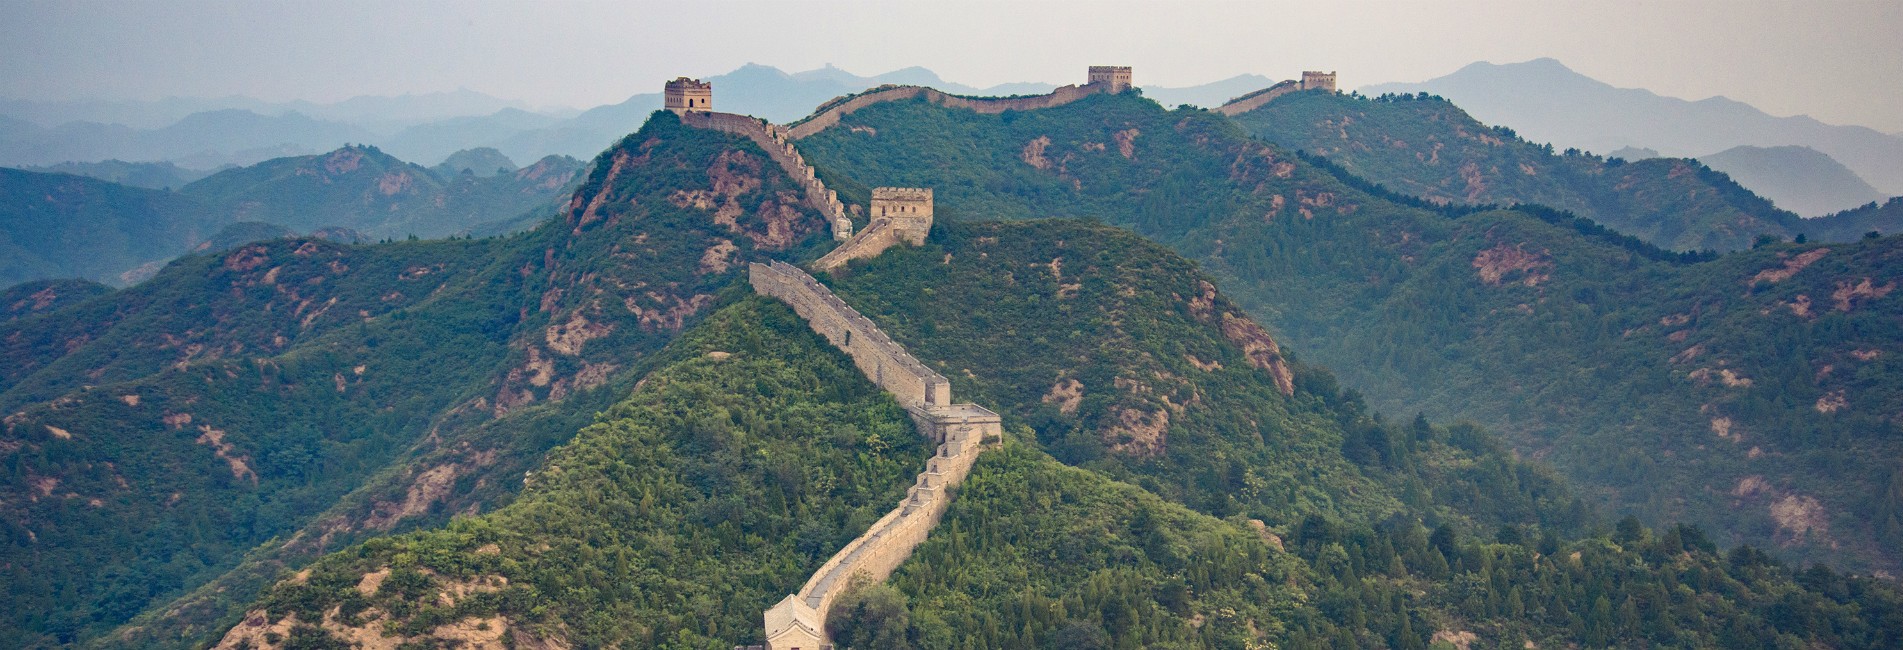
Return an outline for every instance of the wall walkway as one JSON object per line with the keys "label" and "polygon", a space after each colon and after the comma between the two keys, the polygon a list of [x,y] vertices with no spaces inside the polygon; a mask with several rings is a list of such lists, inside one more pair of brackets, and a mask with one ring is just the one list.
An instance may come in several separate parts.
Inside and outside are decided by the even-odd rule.
{"label": "wall walkway", "polygon": [[821,212],[832,226],[834,238],[842,242],[852,237],[852,225],[835,191],[828,189],[791,143],[786,128],[772,125],[758,118],[739,114],[696,111],[681,115],[682,122],[690,126],[745,136],[754,141],[802,187],[807,205]]}
{"label": "wall walkway", "polygon": [[1250,93],[1234,99],[1215,109],[1220,114],[1233,117],[1259,108],[1280,97],[1304,89],[1299,81],[1287,80],[1275,84],[1267,88]]}
{"label": "wall walkway", "polygon": [[1045,95],[1008,98],[972,98],[956,96],[923,86],[897,86],[878,89],[823,105],[814,115],[793,124],[787,130],[788,140],[797,140],[812,136],[837,124],[842,117],[865,107],[881,103],[906,100],[922,96],[934,103],[949,107],[965,109],[987,114],[1001,113],[1008,110],[1032,110],[1064,105],[1093,94],[1108,91],[1108,84],[1087,84],[1082,86],[1070,85],[1060,87]]}
{"label": "wall walkway", "polygon": [[826,647],[825,619],[835,599],[857,574],[878,582],[888,577],[939,522],[950,501],[949,489],[961,483],[988,441],[1001,437],[1000,416],[976,404],[952,404],[947,380],[924,366],[859,313],[802,270],[781,262],[749,264],[750,280],[755,292],[785,301],[828,341],[848,354],[870,379],[893,395],[907,409],[923,435],[940,444],[900,504],[824,563],[795,594],[789,595],[764,613],[768,650],[819,650]]}

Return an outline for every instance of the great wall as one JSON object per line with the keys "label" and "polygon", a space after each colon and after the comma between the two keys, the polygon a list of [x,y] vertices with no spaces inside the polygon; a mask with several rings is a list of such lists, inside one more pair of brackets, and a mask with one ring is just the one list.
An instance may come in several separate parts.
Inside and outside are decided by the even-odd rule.
{"label": "great wall", "polygon": [[949,490],[961,483],[986,443],[1002,436],[999,415],[975,404],[953,404],[948,381],[916,360],[863,315],[853,309],[804,271],[782,262],[749,264],[750,282],[756,292],[786,302],[817,332],[851,357],[858,368],[876,384],[893,395],[908,412],[923,435],[940,444],[899,505],[868,528],[815,571],[798,592],[787,596],[764,613],[767,646],[752,646],[774,650],[815,650],[827,646],[825,622],[832,603],[856,575],[880,582],[890,575],[928,535],[949,505]]}
{"label": "great wall", "polygon": [[[999,415],[976,404],[953,404],[948,380],[925,366],[865,317],[800,268],[779,261],[749,264],[749,282],[756,293],[784,301],[830,344],[845,352],[868,378],[904,406],[920,433],[939,445],[900,503],[830,558],[801,587],[763,612],[766,645],[736,646],[735,650],[831,650],[825,623],[834,601],[858,576],[874,582],[885,580],[924,541],[948,508],[952,489],[961,483],[986,445],[1002,439]],[[1132,87],[1130,67],[1090,66],[1086,84],[1060,87],[1046,95],[1006,98],[964,98],[921,86],[889,86],[829,101],[804,120],[782,127],[750,116],[712,111],[712,84],[684,77],[666,83],[665,107],[690,126],[740,135],[751,139],[803,187],[806,203],[826,216],[840,245],[812,264],[816,270],[833,272],[851,260],[873,257],[898,244],[923,245],[933,222],[933,192],[926,188],[874,188],[867,212],[868,226],[856,234],[845,207],[792,144],[838,124],[843,117],[871,105],[922,97],[935,104],[990,114],[1061,106],[1097,93],[1118,94]],[[1214,110],[1228,117],[1248,112],[1298,90],[1336,91],[1336,74],[1305,70],[1300,81],[1285,81],[1231,100]]]}

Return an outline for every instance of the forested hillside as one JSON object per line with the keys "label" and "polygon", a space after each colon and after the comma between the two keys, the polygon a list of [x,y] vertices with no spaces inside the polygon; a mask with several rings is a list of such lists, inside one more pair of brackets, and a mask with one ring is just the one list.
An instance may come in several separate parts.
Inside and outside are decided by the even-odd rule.
{"label": "forested hillside", "polygon": [[[1293,365],[1184,259],[1110,227],[1056,221],[952,227],[923,249],[895,251],[852,268],[837,288],[921,351],[971,350],[948,358],[921,357],[958,377],[961,393],[1023,413],[1001,451],[986,455],[931,538],[887,586],[864,586],[835,606],[833,638],[842,648],[1379,646],[1424,649],[1431,640],[1484,640],[1486,645],[1663,643],[1696,646],[1819,642],[1873,648],[1903,637],[1895,593],[1882,583],[1814,571],[1803,579],[1748,549],[1722,556],[1692,528],[1652,533],[1628,521],[1609,534],[1573,542],[1566,519],[1581,515],[1560,487],[1475,428],[1382,422],[1320,370]],[[758,640],[759,615],[896,498],[924,450],[899,408],[782,304],[751,297],[728,306],[663,352],[666,365],[528,475],[523,496],[507,508],[432,531],[369,541],[286,577],[224,636],[221,647],[303,647],[350,642],[719,648]],[[1165,414],[1165,437],[1138,439],[1125,412],[1148,407]],[[1046,452],[1074,457],[1069,468]]]}
{"label": "forested hillside", "polygon": [[[1751,247],[1760,234],[1789,238],[1805,232],[1812,239],[1849,240],[1863,233],[1839,236],[1840,228],[1829,219],[1804,220],[1774,205],[1696,160],[1663,158],[1627,161],[1572,149],[1556,153],[1552,146],[1524,141],[1511,128],[1484,125],[1442,98],[1425,95],[1384,95],[1376,98],[1326,93],[1297,93],[1235,118],[1252,135],[1288,149],[1321,156],[1352,173],[1402,193],[1442,203],[1485,204],[1538,204],[1570,211],[1662,247],[1678,250],[1735,250]],[[1901,223],[1876,229],[1891,232]]]}
{"label": "forested hillside", "polygon": [[[7,413],[3,438],[6,592],[3,645],[24,648],[95,640],[103,645],[189,642],[265,584],[275,567],[399,527],[439,524],[454,513],[492,509],[520,488],[520,472],[609,402],[600,392],[632,384],[651,354],[700,317],[746,260],[803,254],[826,237],[823,219],[782,198],[798,190],[754,145],[729,136],[686,128],[664,116],[606,152],[562,217],[531,233],[505,238],[350,246],[309,239],[282,240],[176,261],[148,283],[0,322],[0,409]],[[150,607],[151,613],[109,641],[98,637]],[[536,407],[573,401],[576,412]]]}
{"label": "forested hillside", "polygon": [[30,172],[0,167],[0,287],[38,279],[82,278],[96,282],[122,285],[147,276],[160,264],[182,253],[227,223],[211,215],[198,201],[169,192],[136,188],[80,176]]}
{"label": "forested hillside", "polygon": [[371,146],[348,146],[323,155],[280,158],[217,173],[182,187],[179,193],[202,201],[216,213],[235,221],[264,221],[305,233],[323,227],[346,227],[380,238],[435,237],[465,233],[474,227],[531,211],[542,212],[567,197],[583,163],[563,156],[549,156],[530,166],[499,174],[494,166],[479,174],[441,173],[394,158]]}
{"label": "forested hillside", "polygon": [[1471,418],[1502,433],[1523,454],[1550,462],[1596,500],[1661,525],[1682,519],[1706,527],[1723,546],[1746,541],[1791,558],[1828,559],[1850,569],[1896,571],[1903,556],[1890,523],[1903,506],[1897,483],[1899,389],[1891,365],[1903,349],[1895,327],[1898,242],[1891,237],[1831,246],[1777,244],[1700,263],[1551,209],[1470,210],[1411,199],[1247,136],[1236,124],[1209,112],[1165,110],[1139,97],[1098,96],[1055,109],[988,116],[911,101],[870,106],[799,146],[833,186],[849,196],[875,185],[934,186],[942,212],[969,218],[1091,217],[1135,230],[1201,262],[1240,304],[1288,343],[1369,395],[1371,405],[1393,417]]}

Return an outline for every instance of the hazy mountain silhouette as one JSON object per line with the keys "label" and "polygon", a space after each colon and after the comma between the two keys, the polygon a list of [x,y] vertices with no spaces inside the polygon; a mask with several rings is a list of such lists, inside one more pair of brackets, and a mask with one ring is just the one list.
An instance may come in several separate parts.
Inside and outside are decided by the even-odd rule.
{"label": "hazy mountain silhouette", "polygon": [[1745,145],[1697,158],[1708,166],[1731,176],[1734,180],[1771,200],[1780,207],[1806,217],[1820,216],[1882,200],[1885,196],[1839,162],[1822,152],[1803,146],[1760,147]]}
{"label": "hazy mountain silhouette", "polygon": [[1531,140],[1596,151],[1610,151],[1626,146],[1652,148],[1668,156],[1695,156],[1743,145],[1767,146],[1804,145],[1830,155],[1882,192],[1903,195],[1903,138],[1864,127],[1829,125],[1806,116],[1778,117],[1732,99],[1715,97],[1694,101],[1661,96],[1647,90],[1618,88],[1579,74],[1553,59],[1544,58],[1513,64],[1474,63],[1445,76],[1418,83],[1389,83],[1362,87],[1363,94],[1430,92],[1454,101],[1483,122],[1508,125]]}

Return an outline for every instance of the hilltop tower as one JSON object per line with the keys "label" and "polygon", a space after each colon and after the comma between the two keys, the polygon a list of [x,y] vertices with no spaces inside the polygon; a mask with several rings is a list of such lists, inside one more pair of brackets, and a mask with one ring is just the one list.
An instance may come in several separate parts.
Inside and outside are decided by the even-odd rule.
{"label": "hilltop tower", "polygon": [[712,112],[711,100],[712,94],[711,83],[682,76],[665,83],[664,108],[681,115],[690,112]]}
{"label": "hilltop tower", "polygon": [[1088,70],[1087,85],[1105,84],[1106,92],[1113,94],[1121,93],[1131,87],[1132,75],[1132,68],[1128,66],[1090,66]]}
{"label": "hilltop tower", "polygon": [[923,244],[933,222],[933,189],[924,188],[880,187],[874,189],[869,208],[869,217],[875,221],[882,219],[891,220],[891,226],[902,239],[915,246]]}
{"label": "hilltop tower", "polygon": [[1304,71],[1301,78],[1301,90],[1323,90],[1329,92],[1337,92],[1337,77],[1336,72]]}

